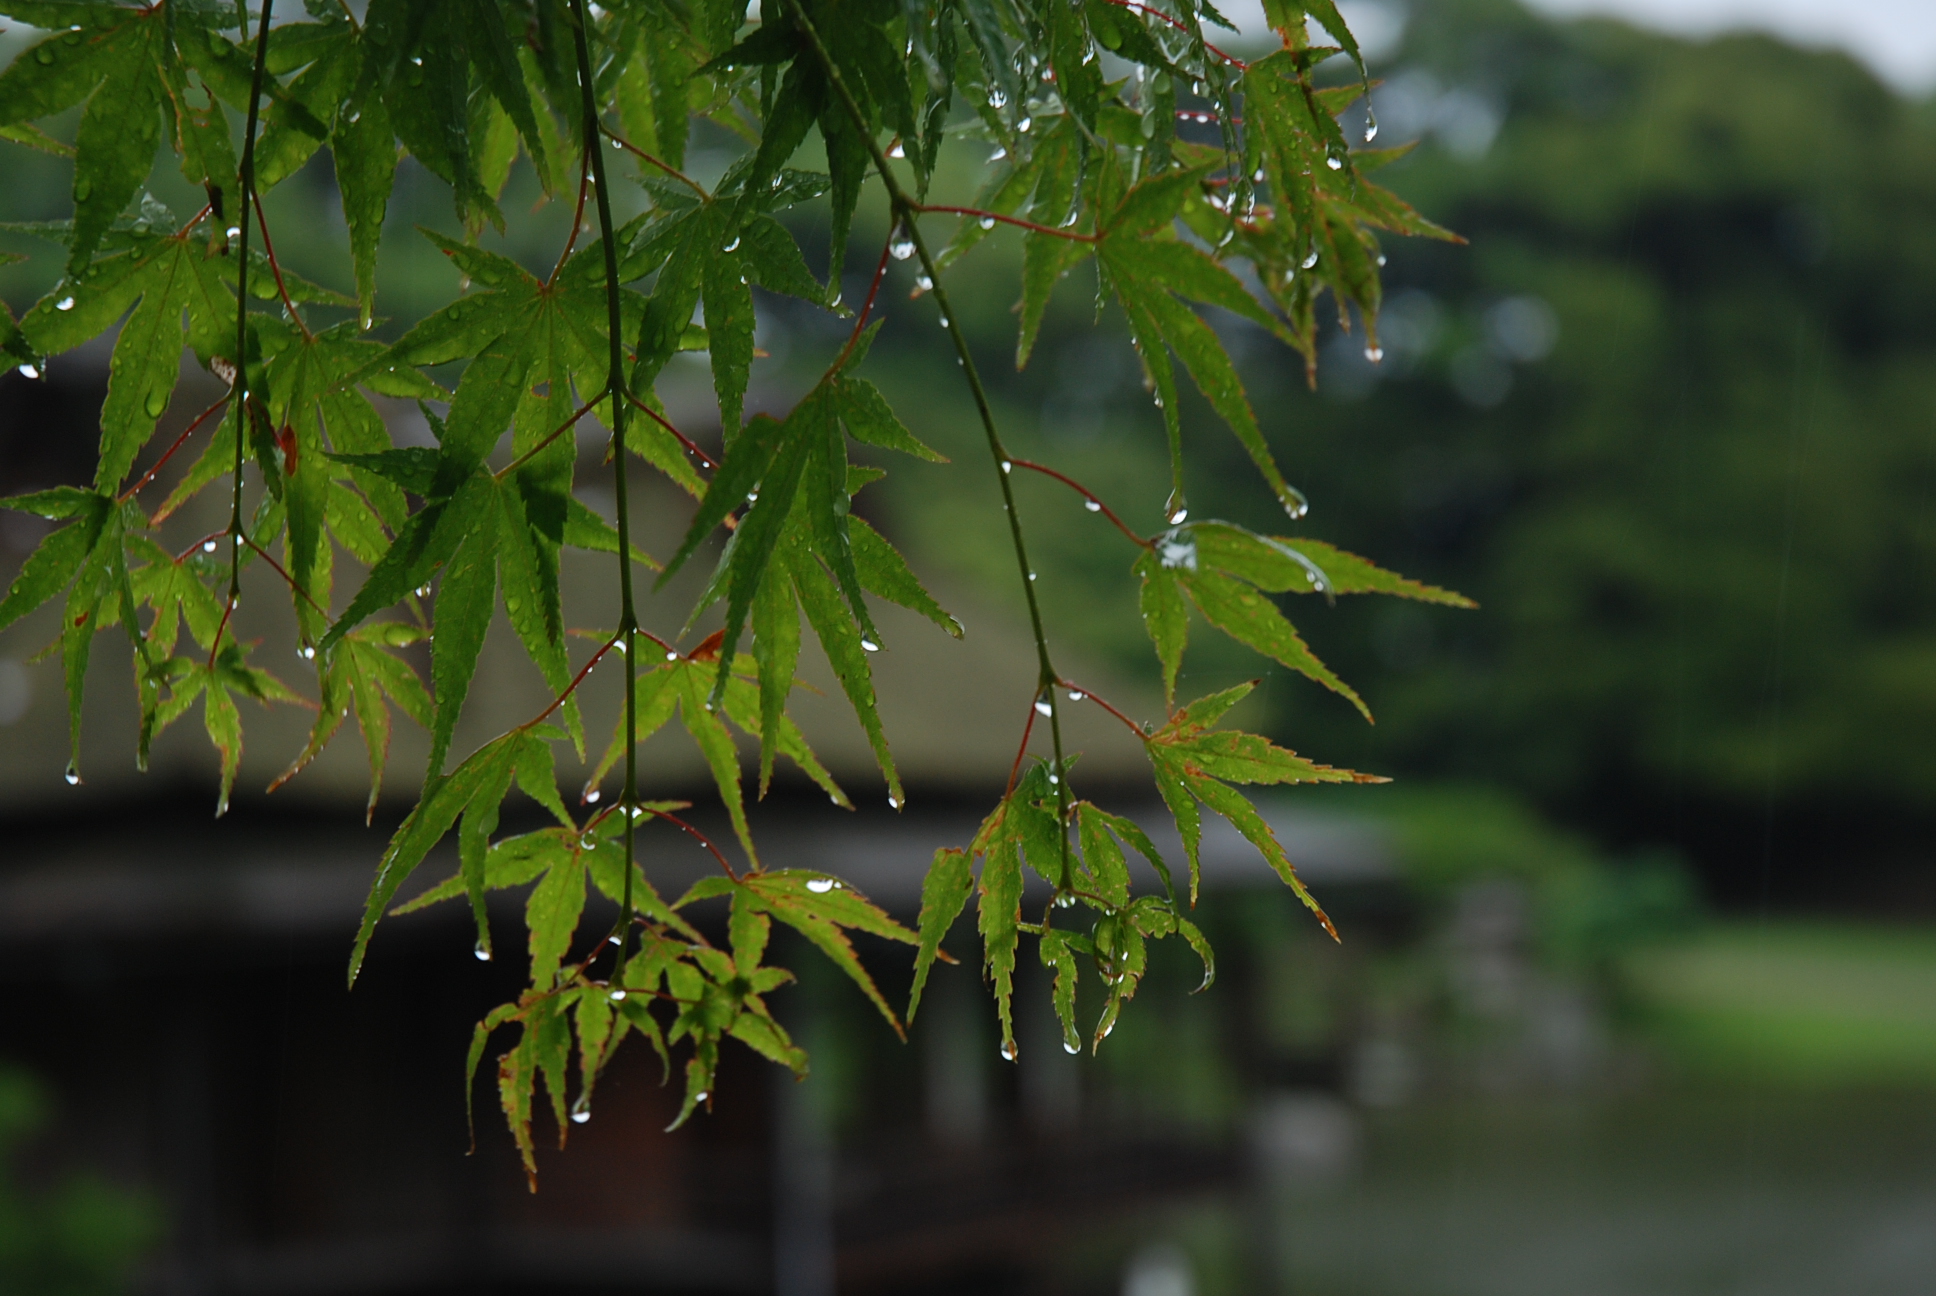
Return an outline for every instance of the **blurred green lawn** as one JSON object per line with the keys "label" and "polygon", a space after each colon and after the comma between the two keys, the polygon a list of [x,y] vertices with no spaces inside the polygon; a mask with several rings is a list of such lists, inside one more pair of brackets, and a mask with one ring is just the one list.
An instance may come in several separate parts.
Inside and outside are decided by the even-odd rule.
{"label": "blurred green lawn", "polygon": [[1695,1074],[1787,1081],[1815,1085],[1936,1084],[1936,928],[1779,921],[1740,921],[1704,926],[1685,941],[1632,954],[1626,966],[1646,1019],[1669,1055]]}

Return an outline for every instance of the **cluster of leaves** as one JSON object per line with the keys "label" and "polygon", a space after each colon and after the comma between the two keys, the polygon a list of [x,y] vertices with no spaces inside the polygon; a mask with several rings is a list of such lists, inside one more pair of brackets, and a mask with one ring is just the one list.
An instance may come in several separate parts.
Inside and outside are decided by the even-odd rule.
{"label": "cluster of leaves", "polygon": [[[539,1088],[564,1132],[627,1031],[688,1055],[682,1120],[707,1099],[727,1036],[797,1071],[806,1063],[762,998],[790,975],[763,962],[774,919],[794,929],[847,972],[900,1029],[845,934],[854,929],[918,945],[914,1000],[971,893],[1011,1058],[1011,975],[1022,935],[1036,937],[1071,1050],[1079,965],[1088,962],[1108,992],[1091,1040],[1098,1045],[1138,986],[1148,941],[1179,935],[1213,963],[1186,911],[1196,896],[1202,806],[1229,818],[1315,911],[1284,850],[1239,786],[1361,779],[1216,723],[1248,687],[1174,706],[1189,603],[1235,639],[1357,700],[1311,653],[1267,594],[1377,592],[1460,603],[1323,544],[1187,519],[1175,355],[1294,519],[1304,499],[1277,468],[1230,359],[1198,304],[1236,313],[1311,357],[1320,291],[1373,327],[1379,296],[1375,230],[1440,234],[1363,174],[1385,156],[1349,150],[1336,119],[1362,87],[1320,88],[1313,69],[1339,51],[1363,63],[1331,0],[1269,0],[1283,49],[1247,65],[1204,40],[1208,0],[780,1],[749,25],[743,0],[373,0],[365,15],[315,0],[298,22],[192,0],[0,0],[0,11],[52,32],[0,75],[0,131],[59,150],[31,124],[80,104],[72,220],[38,230],[66,247],[66,278],[0,340],[27,367],[120,325],[94,483],[6,501],[58,523],[0,603],[0,629],[64,593],[59,639],[76,730],[92,636],[117,623],[131,641],[143,716],[138,748],[199,701],[230,792],[242,747],[237,698],[303,700],[251,661],[231,625],[242,567],[260,558],[287,586],[303,656],[314,664],[316,726],[285,781],[330,743],[353,708],[368,747],[375,802],[395,706],[431,734],[423,795],[384,852],[351,960],[353,978],[377,923],[434,846],[455,828],[460,870],[402,908],[467,897],[488,958],[487,891],[528,884],[530,989],[479,1024],[473,1070],[495,1030],[520,1029],[499,1065],[501,1103],[529,1166]],[[941,851],[927,879],[917,936],[833,877],[763,868],[746,819],[736,728],[758,744],[761,793],[782,753],[847,805],[786,712],[806,620],[865,729],[896,808],[905,801],[872,689],[870,593],[962,633],[852,502],[879,471],[850,463],[847,440],[935,459],[864,377],[869,311],[889,261],[915,255],[947,324],[942,271],[1000,222],[1024,228],[1020,348],[1025,363],[1053,286],[1087,255],[1124,310],[1169,434],[1176,480],[1165,533],[1130,537],[1171,709],[1161,723],[1135,724],[1189,859],[1187,899],[1142,827],[1072,795],[1059,708],[1084,695],[1056,673],[1041,626],[1004,450],[965,342],[952,332],[998,470],[1041,659],[1022,744],[1046,714],[1053,755],[1025,769],[966,849]],[[885,189],[893,231],[847,344],[787,417],[742,419],[756,322],[753,285],[836,311],[852,216],[870,176]],[[666,904],[635,857],[634,824],[680,807],[639,799],[633,753],[676,712],[712,769],[746,858]],[[469,242],[429,236],[464,274],[464,295],[386,346],[367,337],[383,212],[402,150],[449,184]],[[632,612],[634,568],[659,566],[629,543],[628,451],[698,500],[661,583],[725,530],[715,573],[677,632],[648,634]],[[274,261],[258,196],[327,148],[350,229],[352,296],[299,280]],[[544,712],[445,768],[486,631],[499,606],[555,699]],[[548,279],[475,245],[521,155],[556,201],[596,206],[598,236],[580,248],[581,219]],[[627,703],[574,813],[559,796],[553,746],[587,754],[576,685],[608,658],[623,664]],[[614,555],[623,614],[575,664],[557,573],[565,546]],[[673,427],[652,388],[678,350],[707,353],[723,424],[717,459]],[[149,454],[185,345],[231,392],[157,455]],[[576,499],[577,423],[594,415],[614,432],[615,525]],[[1005,158],[975,208],[929,206],[928,185],[948,144]],[[174,552],[157,538],[186,500],[220,481],[233,496],[230,526]],[[692,119],[709,119],[747,144],[711,189],[681,171]],[[183,221],[143,191],[159,135],[209,204]],[[831,210],[831,264],[817,278],[778,212],[824,196]],[[436,447],[392,446],[371,395],[420,401]],[[608,160],[635,159],[647,209],[622,228],[611,218]],[[549,811],[557,827],[492,841],[512,786]],[[151,513],[139,494],[205,423],[202,453]],[[578,944],[589,886],[620,906],[616,926]],[[961,215],[953,242],[931,257],[920,221],[936,211]],[[1049,887],[1040,921],[1023,921],[1024,865]],[[1133,888],[1124,844],[1155,869],[1161,893]],[[724,626],[685,651],[676,646],[717,603]],[[789,166],[814,133],[824,147],[824,174]],[[363,575],[346,601],[334,593],[338,553]],[[723,930],[687,911],[727,899]],[[429,642],[428,689],[406,655]],[[1082,931],[1058,917],[1079,905],[1095,915]],[[458,362],[450,391],[424,371]],[[1341,44],[1312,46],[1307,16]],[[1248,261],[1261,298],[1229,267]],[[579,1092],[567,1100],[574,1038]]]}

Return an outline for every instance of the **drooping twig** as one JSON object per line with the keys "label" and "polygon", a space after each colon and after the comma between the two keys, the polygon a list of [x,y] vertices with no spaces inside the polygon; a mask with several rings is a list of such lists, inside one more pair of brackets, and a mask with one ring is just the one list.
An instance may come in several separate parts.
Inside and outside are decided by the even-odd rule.
{"label": "drooping twig", "polygon": [[[1001,439],[988,398],[966,338],[949,305],[937,267],[921,235],[917,221],[921,208],[903,189],[851,89],[799,0],[786,0],[797,25],[824,70],[838,99],[868,150],[889,197],[891,218],[913,243],[954,346],[983,427],[996,468],[1031,623],[1039,667],[1037,696],[1059,678],[1051,659],[1034,584],[1036,576],[1030,565],[1009,478],[1012,459]],[[1049,688],[1051,729],[1059,825],[1067,825],[1069,803],[1059,713],[1053,690]],[[1072,869],[1066,832],[1061,834],[1060,888],[1072,885]]]}

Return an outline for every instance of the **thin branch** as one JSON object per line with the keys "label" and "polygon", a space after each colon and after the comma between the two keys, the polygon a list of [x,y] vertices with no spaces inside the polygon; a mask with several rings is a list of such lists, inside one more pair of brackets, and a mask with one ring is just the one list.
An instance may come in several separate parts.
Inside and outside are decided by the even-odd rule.
{"label": "thin branch", "polygon": [[692,189],[702,200],[711,201],[712,195],[683,172],[635,145],[608,126],[600,123],[599,130],[626,151],[630,152]]}
{"label": "thin branch", "polygon": [[[1135,0],[1104,0],[1104,2],[1158,19],[1176,30],[1188,35],[1200,37],[1199,33],[1193,31],[1190,27],[1168,14]],[[1248,71],[1249,64],[1232,56],[1208,41],[1203,41],[1204,48],[1228,65],[1242,71]]]}
{"label": "thin branch", "polygon": [[292,590],[301,596],[328,619],[329,615],[328,609],[322,605],[305,589],[260,545],[245,534],[242,538],[245,544],[258,555],[287,582]]}
{"label": "thin branch", "polygon": [[[239,199],[240,203],[236,351],[236,381],[232,384],[231,397],[236,419],[236,439],[232,473],[230,581],[223,614],[211,647],[208,666],[212,672],[222,635],[238,602],[241,543],[245,535],[242,516],[242,483],[245,439],[246,405],[250,397],[247,346],[249,216],[255,185],[255,154],[263,84],[265,79],[273,0],[262,0],[245,125],[244,149],[239,166]],[[240,0],[240,27],[246,32],[246,0]]]}
{"label": "thin branch", "polygon": [[914,209],[924,213],[941,214],[952,214],[994,221],[1018,227],[1033,232],[1079,242],[1094,243],[1100,241],[1100,234],[1087,234],[1044,225],[1024,219],[982,209],[961,206],[921,204]]}
{"label": "thin branch", "polygon": [[575,425],[577,421],[594,408],[609,393],[600,392],[570,415],[561,425],[517,457],[508,465],[494,474],[495,479],[502,480],[549,446]]}
{"label": "thin branch", "polygon": [[[1002,442],[979,371],[955,312],[950,308],[937,267],[918,228],[919,205],[903,190],[864,113],[800,0],[786,0],[798,28],[822,66],[835,93],[867,149],[889,197],[892,219],[904,228],[932,285],[931,291],[954,345],[994,459],[1039,661],[1038,693],[1059,678],[1051,660],[1025,543],[1013,497],[1008,466],[1012,459]],[[1052,687],[1049,691],[1059,828],[1066,825],[1069,810],[1068,785],[1058,706]],[[1062,852],[1059,887],[1066,889],[1074,880],[1065,830],[1060,834]]]}
{"label": "thin branch", "polygon": [[231,397],[226,394],[206,409],[191,422],[147,472],[136,482],[117,497],[116,503],[125,503],[149,483],[192,434],[212,415],[227,405]]}
{"label": "thin branch", "polygon": [[581,175],[570,233],[551,274],[546,281],[547,286],[554,284],[575,248],[582,226],[583,211],[589,183],[589,161],[581,152]]}
{"label": "thin branch", "polygon": [[738,882],[739,875],[716,845],[701,831],[677,815],[649,807],[640,807],[644,812],[666,820],[676,825],[692,836],[715,857],[730,879]]}
{"label": "thin branch", "polygon": [[[607,389],[613,396],[614,483],[621,609],[618,637],[629,641],[637,626],[632,577],[625,424],[627,386],[625,378],[620,274],[594,82],[585,0],[572,0],[571,11],[581,102],[583,145],[593,173],[605,265],[609,358]],[[637,675],[633,652],[627,651],[625,673],[625,784],[622,797],[625,868],[622,902],[613,934],[621,936],[615,967],[623,970],[629,958],[635,851],[633,807],[637,804]],[[678,176],[705,196],[690,180]]]}
{"label": "thin branch", "polygon": [[1020,744],[1010,772],[1003,796],[1004,803],[1012,793],[1017,782],[1025,759],[1032,734],[1033,723],[1037,713],[1033,704],[1041,695],[1040,688],[1031,699],[1030,707]]}
{"label": "thin branch", "polygon": [[285,308],[307,341],[314,341],[314,336],[302,318],[288,292],[273,247],[261,202],[258,195],[253,204],[257,225],[261,233],[264,245],[264,252],[276,283],[278,294]]}
{"label": "thin branch", "polygon": [[527,731],[541,723],[563,705],[605,655],[619,644],[622,634],[616,634],[599,648],[568,684],[540,714],[518,727],[520,731]]}
{"label": "thin branch", "polygon": [[1098,511],[1109,520],[1134,543],[1145,548],[1152,547],[1153,541],[1140,536],[1092,492],[1072,478],[1056,470],[1034,462],[1018,458],[1009,461],[1016,467],[1029,469],[1052,478],[1078,492]]}
{"label": "thin branch", "polygon": [[1099,695],[1073,684],[1066,680],[1059,681],[1063,688],[1097,704],[1128,727],[1138,738],[1146,743],[1150,740],[1150,734],[1124,713]]}
{"label": "thin branch", "polygon": [[890,231],[861,309],[845,346],[827,372],[829,377],[843,368],[859,342],[888,268],[894,233]]}
{"label": "thin branch", "polygon": [[677,439],[690,453],[694,455],[709,469],[717,470],[718,465],[709,455],[668,420],[648,404],[635,396],[629,390],[624,393],[628,403],[644,413]]}

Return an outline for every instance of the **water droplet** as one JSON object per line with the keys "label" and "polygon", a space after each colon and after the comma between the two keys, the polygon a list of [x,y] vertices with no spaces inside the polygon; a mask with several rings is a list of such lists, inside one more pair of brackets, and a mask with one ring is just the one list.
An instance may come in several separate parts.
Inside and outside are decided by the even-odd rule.
{"label": "water droplet", "polygon": [[1039,698],[1034,702],[1034,709],[1041,715],[1048,716],[1052,714],[1053,710],[1052,704],[1046,700]]}
{"label": "water droplet", "polygon": [[879,651],[879,646],[876,642],[863,637],[860,641],[863,650],[870,653]]}
{"label": "water droplet", "polygon": [[592,834],[588,833],[581,837],[579,844],[580,848],[584,850],[592,850],[596,849],[598,843],[596,837]]}
{"label": "water droplet", "polygon": [[71,786],[75,786],[80,784],[81,778],[75,765],[71,763],[66,767],[64,774],[65,781]]}
{"label": "water droplet", "polygon": [[77,202],[86,202],[91,194],[91,182],[85,179],[78,179],[74,186],[74,197]]}
{"label": "water droplet", "polygon": [[1034,582],[1037,578],[1037,573],[1032,571],[1027,573],[1027,581]]}
{"label": "water droplet", "polygon": [[1173,525],[1177,525],[1183,523],[1188,517],[1188,508],[1178,508],[1169,515],[1169,522]]}
{"label": "water droplet", "polygon": [[420,56],[412,56],[410,61],[413,66],[422,67],[424,59]]}
{"label": "water droplet", "polygon": [[1313,249],[1300,263],[1302,269],[1309,270],[1313,268],[1317,265],[1319,258],[1319,250]]}
{"label": "water droplet", "polygon": [[36,48],[35,55],[37,61],[44,65],[50,65],[56,62],[56,51],[44,43]]}
{"label": "water droplet", "polygon": [[678,659],[679,655],[676,650],[668,650],[665,655],[666,661],[674,661]]}
{"label": "water droplet", "polygon": [[168,404],[168,393],[160,389],[156,389],[149,392],[144,401],[144,408],[150,418],[159,418],[166,409]]}
{"label": "water droplet", "polygon": [[302,660],[313,660],[316,656],[316,650],[314,646],[306,644],[299,648],[298,655]]}
{"label": "water droplet", "polygon": [[1084,502],[1084,509],[1093,513],[1101,512],[1102,506],[1099,501],[1090,499]]}
{"label": "water droplet", "polygon": [[888,803],[891,809],[897,810],[901,807],[902,803],[900,799],[891,793],[888,797]]}
{"label": "water droplet", "polygon": [[574,1108],[570,1115],[571,1120],[577,1124],[586,1124],[591,1118],[589,1110]]}
{"label": "water droplet", "polygon": [[1158,554],[1162,567],[1196,571],[1198,562],[1197,548],[1194,536],[1170,532],[1158,541]]}
{"label": "water droplet", "polygon": [[1000,465],[1001,471],[1006,475],[1012,472],[1013,465],[1011,461],[1003,460]]}
{"label": "water droplet", "polygon": [[242,231],[239,226],[230,226],[225,232],[225,236],[229,239],[236,239],[240,237]]}
{"label": "water droplet", "polygon": [[998,87],[990,89],[989,96],[989,105],[998,110],[1006,106],[1008,99],[1004,91]]}
{"label": "water droplet", "polygon": [[933,280],[924,272],[917,275],[916,282],[917,288],[924,292],[933,289]]}
{"label": "water droplet", "polygon": [[1376,257],[1376,262],[1381,268],[1387,264],[1387,258],[1385,254],[1381,253]]}
{"label": "water droplet", "polygon": [[1253,173],[1251,178],[1254,183],[1261,183],[1265,182],[1267,175],[1265,169],[1260,167]]}
{"label": "water droplet", "polygon": [[890,255],[896,260],[906,260],[915,253],[915,245],[910,232],[905,225],[898,225],[895,230],[889,245]]}
{"label": "water droplet", "polygon": [[431,586],[428,582],[416,588],[415,595],[420,598],[428,597],[431,592]]}
{"label": "water droplet", "polygon": [[1342,169],[1343,163],[1342,159],[1335,155],[1328,155],[1326,159],[1326,164],[1328,168],[1335,171]]}
{"label": "water droplet", "polygon": [[474,947],[474,957],[481,962],[488,962],[492,960],[492,953],[481,941]]}
{"label": "water droplet", "polygon": [[1032,117],[1024,115],[1016,124],[1017,133],[1028,133],[1031,129],[1033,124]]}
{"label": "water droplet", "polygon": [[1382,361],[1384,350],[1382,346],[1370,345],[1365,348],[1365,358],[1369,361],[1375,363]]}
{"label": "water droplet", "polygon": [[1364,142],[1369,144],[1378,136],[1379,128],[1376,119],[1368,114],[1367,121],[1363,136]]}
{"label": "water droplet", "polygon": [[1068,699],[1073,702],[1080,702],[1086,699],[1086,694],[1080,690],[1068,690]]}
{"label": "water droplet", "polygon": [[1065,1041],[1063,1045],[1065,1052],[1070,1055],[1076,1055],[1080,1053],[1080,1049],[1078,1045],[1072,1044]]}
{"label": "water droplet", "polygon": [[1053,786],[1058,785],[1060,781],[1059,776],[1051,773],[1048,777],[1048,782]]}
{"label": "water droplet", "polygon": [[990,163],[1003,160],[1008,156],[1005,147],[998,147],[990,156],[988,160]]}
{"label": "water droplet", "polygon": [[1056,908],[1066,909],[1074,906],[1076,902],[1074,896],[1066,893],[1056,895],[1054,900],[1054,904]]}
{"label": "water droplet", "polygon": [[833,890],[837,884],[831,879],[825,878],[816,878],[808,881],[805,885],[809,891],[818,894],[825,894]]}
{"label": "water droplet", "polygon": [[349,123],[353,125],[359,123],[361,114],[360,109],[351,112],[348,118]]}
{"label": "water droplet", "polygon": [[896,139],[887,151],[887,157],[894,159],[901,159],[905,158],[905,150],[901,140]]}
{"label": "water droplet", "polygon": [[609,999],[614,1002],[621,1002],[625,1000],[627,996],[627,992],[622,989],[612,989],[609,994]]}
{"label": "water droplet", "polygon": [[71,311],[75,305],[75,299],[71,296],[66,296],[56,303],[56,310],[63,312]]}
{"label": "water droplet", "polygon": [[34,364],[23,364],[18,367],[17,372],[26,379],[32,380],[39,378],[39,370]]}
{"label": "water droplet", "polygon": [[998,1052],[1003,1059],[1012,1062],[1017,1058],[1018,1050],[1012,1041],[1004,1041],[1000,1046]]}
{"label": "water droplet", "polygon": [[710,1097],[709,1091],[702,1090],[694,1095],[694,1103],[704,1103],[708,1101]]}
{"label": "water droplet", "polygon": [[592,788],[584,794],[584,800],[589,804],[596,804],[601,800],[602,794],[600,790],[596,788]]}
{"label": "water droplet", "polygon": [[729,253],[736,251],[740,245],[741,241],[740,236],[736,234],[730,241],[723,245],[722,252]]}
{"label": "water droplet", "polygon": [[615,946],[620,946],[622,943],[620,936],[613,935],[607,937],[606,943]]}

